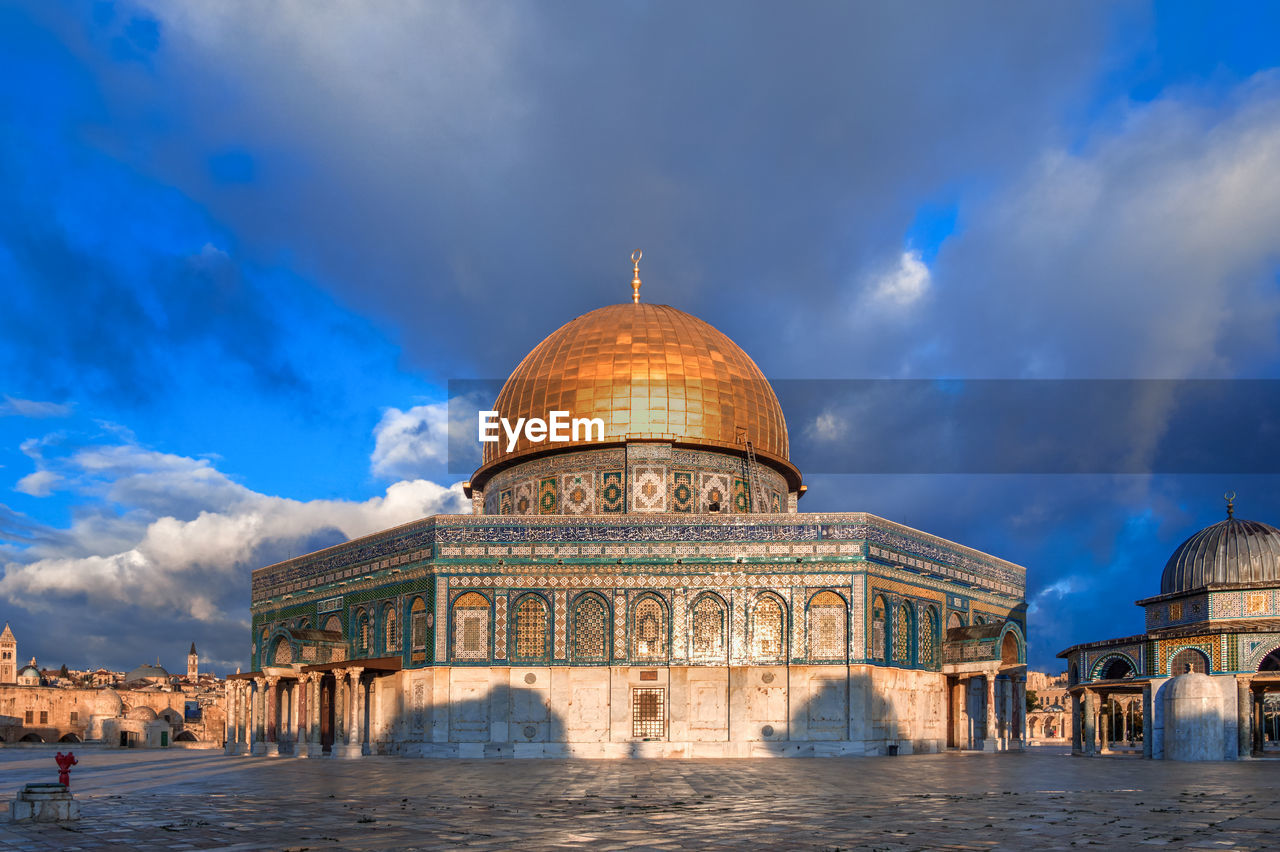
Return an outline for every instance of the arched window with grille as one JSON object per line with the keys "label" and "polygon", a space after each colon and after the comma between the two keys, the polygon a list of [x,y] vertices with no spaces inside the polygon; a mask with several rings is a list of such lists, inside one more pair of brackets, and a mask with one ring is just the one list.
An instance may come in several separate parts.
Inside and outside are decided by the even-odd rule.
{"label": "arched window with grille", "polygon": [[491,638],[490,602],[488,598],[478,592],[468,592],[461,595],[454,601],[452,610],[453,654],[455,660],[466,662],[486,662],[490,659]]}
{"label": "arched window with grille", "polygon": [[399,624],[394,604],[388,604],[383,608],[382,615],[384,648],[387,653],[399,652],[400,643]]}
{"label": "arched window with grille", "polygon": [[692,647],[694,659],[702,661],[716,660],[723,661],[727,653],[726,609],[721,599],[714,594],[706,593],[697,598],[693,606],[692,615]]}
{"label": "arched window with grille", "polygon": [[753,657],[763,660],[776,660],[785,658],[785,609],[781,601],[772,594],[764,594],[757,599],[751,613],[751,645]]}
{"label": "arched window with grille", "polygon": [[886,660],[886,624],[887,604],[884,596],[876,596],[873,601],[871,625],[871,658],[880,661]]}
{"label": "arched window with grille", "polygon": [[932,667],[937,664],[938,622],[937,610],[932,606],[927,606],[920,621],[918,647],[918,660],[920,665]]}
{"label": "arched window with grille", "polygon": [[1170,676],[1176,676],[1190,671],[1205,674],[1209,672],[1209,660],[1203,651],[1195,648],[1183,648],[1174,655],[1170,662],[1169,672]]}
{"label": "arched window with grille", "polygon": [[526,662],[544,662],[548,660],[550,646],[548,634],[550,623],[548,607],[544,598],[536,594],[525,594],[517,600],[513,612],[514,625],[512,630],[515,640],[513,661]]}
{"label": "arched window with grille", "polygon": [[369,616],[367,612],[363,610],[359,610],[356,616],[356,652],[359,657],[367,657],[369,653],[371,633]]}
{"label": "arched window with grille", "polygon": [[913,618],[910,603],[903,602],[895,608],[893,622],[893,661],[900,665],[910,665],[912,661]]}
{"label": "arched window with grille", "polygon": [[668,659],[668,629],[666,607],[658,597],[652,594],[641,597],[633,608],[631,639],[631,655],[633,659],[644,661],[658,661]]}
{"label": "arched window with grille", "polygon": [[609,658],[609,609],[603,598],[594,593],[585,593],[577,597],[574,602],[571,624],[573,658],[575,662],[607,662]]}
{"label": "arched window with grille", "polygon": [[420,597],[415,597],[410,606],[410,649],[412,662],[425,662],[426,656],[427,632],[427,615],[425,601]]}
{"label": "arched window with grille", "polygon": [[822,591],[814,595],[810,600],[808,610],[808,635],[809,655],[810,661],[845,661],[847,657],[847,605],[843,597],[832,591]]}
{"label": "arched window with grille", "polygon": [[947,621],[947,628],[950,629],[958,628],[964,626],[964,620],[960,613],[953,611],[949,613]]}

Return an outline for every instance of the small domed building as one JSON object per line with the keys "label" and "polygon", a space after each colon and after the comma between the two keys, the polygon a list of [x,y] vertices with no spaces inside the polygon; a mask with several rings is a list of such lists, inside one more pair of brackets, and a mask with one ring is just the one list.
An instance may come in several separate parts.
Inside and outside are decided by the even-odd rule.
{"label": "small domed building", "polygon": [[1074,646],[1057,655],[1067,661],[1070,689],[1080,723],[1074,732],[1073,751],[1088,755],[1141,751],[1145,757],[1187,760],[1248,758],[1280,749],[1280,528],[1234,517],[1234,494],[1227,494],[1227,518],[1192,535],[1175,550],[1164,567],[1159,594],[1135,602],[1145,610],[1146,633]]}
{"label": "small domed building", "polygon": [[721,331],[673,307],[640,303],[637,265],[631,302],[595,309],[552,332],[515,367],[492,407],[508,423],[568,416],[562,441],[548,441],[546,429],[483,443],[482,463],[465,486],[474,514],[431,517],[257,570],[252,579],[252,671],[229,678],[227,750],[232,753],[360,756],[367,753],[475,757],[570,756],[705,756],[869,754],[1020,748],[1025,738],[1025,569],[1012,563],[866,513],[799,513],[805,487],[790,454],[786,420],[774,390],[753,360]]}

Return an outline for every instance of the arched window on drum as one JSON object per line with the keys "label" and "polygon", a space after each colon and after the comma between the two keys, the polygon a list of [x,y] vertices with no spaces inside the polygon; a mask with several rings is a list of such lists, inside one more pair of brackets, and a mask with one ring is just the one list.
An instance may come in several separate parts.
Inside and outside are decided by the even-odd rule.
{"label": "arched window on drum", "polygon": [[388,604],[383,607],[382,616],[384,648],[387,653],[399,652],[400,646],[399,624],[395,604]]}
{"label": "arched window on drum", "polygon": [[879,661],[887,661],[886,632],[887,603],[884,597],[878,595],[873,599],[871,625],[871,649],[870,658]]}
{"label": "arched window on drum", "polygon": [[893,623],[893,661],[899,665],[911,665],[913,661],[912,656],[914,621],[911,604],[904,601],[895,608]]}
{"label": "arched window on drum", "polygon": [[928,605],[923,612],[920,622],[918,646],[918,661],[921,666],[934,667],[938,662],[937,652],[938,644],[938,616],[936,608]]}
{"label": "arched window on drum", "polygon": [[356,619],[356,653],[358,657],[366,657],[369,655],[371,632],[369,614],[362,609],[357,612]]}
{"label": "arched window on drum", "polygon": [[666,608],[660,599],[651,594],[643,596],[637,603],[633,609],[631,655],[633,659],[643,661],[659,661],[666,660],[668,655],[668,630]]}
{"label": "arched window on drum", "polygon": [[456,661],[470,662],[485,662],[490,659],[491,637],[490,602],[484,595],[476,592],[468,592],[458,597],[454,602],[452,609],[453,656]]}
{"label": "arched window on drum", "polygon": [[847,657],[847,606],[843,597],[832,591],[822,591],[814,595],[810,600],[808,610],[808,619],[809,657],[811,661],[845,661]]}
{"label": "arched window on drum", "polygon": [[415,597],[410,606],[410,643],[411,661],[415,663],[425,662],[428,624],[425,600],[420,597]]}
{"label": "arched window on drum", "polygon": [[609,611],[604,599],[594,593],[585,593],[577,597],[574,602],[571,625],[573,658],[575,662],[589,662],[602,663],[608,661],[610,644]]}
{"label": "arched window on drum", "polygon": [[546,662],[549,658],[549,644],[548,637],[549,627],[548,608],[545,600],[538,594],[526,594],[517,600],[514,610],[514,628],[515,644],[513,660],[521,662]]}
{"label": "arched window on drum", "polygon": [[714,594],[708,593],[699,597],[694,604],[692,615],[692,647],[694,660],[702,661],[723,661],[727,654],[726,629],[726,610],[721,600]]}
{"label": "arched window on drum", "polygon": [[785,658],[785,610],[781,601],[771,594],[763,594],[756,601],[753,607],[751,617],[752,655],[759,660],[780,660]]}

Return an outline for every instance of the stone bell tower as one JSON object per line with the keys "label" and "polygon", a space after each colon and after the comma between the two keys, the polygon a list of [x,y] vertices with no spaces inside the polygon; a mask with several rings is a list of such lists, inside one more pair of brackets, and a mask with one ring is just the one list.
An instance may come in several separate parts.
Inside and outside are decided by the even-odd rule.
{"label": "stone bell tower", "polygon": [[187,664],[187,680],[194,681],[198,679],[198,654],[195,645],[193,641],[188,655]]}
{"label": "stone bell tower", "polygon": [[0,636],[0,684],[16,684],[16,639],[7,622]]}

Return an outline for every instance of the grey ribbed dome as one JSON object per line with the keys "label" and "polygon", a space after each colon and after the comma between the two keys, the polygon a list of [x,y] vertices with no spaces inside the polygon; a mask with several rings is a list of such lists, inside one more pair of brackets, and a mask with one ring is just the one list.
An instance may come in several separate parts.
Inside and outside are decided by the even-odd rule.
{"label": "grey ribbed dome", "polygon": [[1280,582],[1280,529],[1264,523],[1230,517],[1198,532],[1182,543],[1171,556],[1164,569],[1161,582],[1161,594],[1188,591],[1212,584],[1243,584]]}

